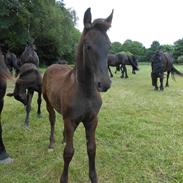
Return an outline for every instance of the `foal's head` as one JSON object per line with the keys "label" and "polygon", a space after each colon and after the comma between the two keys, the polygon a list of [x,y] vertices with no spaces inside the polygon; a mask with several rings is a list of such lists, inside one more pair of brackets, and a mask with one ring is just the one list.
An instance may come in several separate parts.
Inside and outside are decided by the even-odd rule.
{"label": "foal's head", "polygon": [[111,82],[108,74],[107,63],[107,59],[108,51],[110,47],[110,43],[111,44],[106,32],[111,26],[112,19],[113,15],[113,10],[109,17],[105,19],[97,19],[92,22],[91,21],[91,15],[90,8],[88,8],[85,13],[84,18],[84,29],[83,33],[81,37],[80,45],[80,49],[82,54],[83,60],[83,65],[86,70],[92,75],[93,75],[95,84],[98,91],[102,92],[106,91],[110,88]]}

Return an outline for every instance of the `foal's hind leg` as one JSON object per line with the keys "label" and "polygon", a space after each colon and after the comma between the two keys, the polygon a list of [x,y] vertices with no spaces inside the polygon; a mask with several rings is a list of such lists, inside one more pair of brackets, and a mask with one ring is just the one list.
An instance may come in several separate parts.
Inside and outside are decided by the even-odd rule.
{"label": "foal's hind leg", "polygon": [[37,114],[39,118],[41,115],[41,106],[42,100],[41,95],[41,91],[38,92],[38,96],[37,103],[38,105]]}
{"label": "foal's hind leg", "polygon": [[86,133],[87,145],[87,150],[89,162],[89,175],[91,182],[92,183],[98,183],[97,175],[96,170],[95,163],[96,147],[95,136],[95,132],[97,125],[98,121],[96,116],[92,121],[86,122],[84,124]]}
{"label": "foal's hind leg", "polygon": [[27,103],[25,107],[26,107],[26,114],[25,123],[25,127],[28,128],[29,126],[29,120],[30,122],[29,117],[31,109],[31,104],[34,91],[32,90],[28,90],[27,97]]}
{"label": "foal's hind leg", "polygon": [[50,143],[48,147],[49,149],[53,149],[53,148],[55,141],[54,135],[55,127],[55,120],[56,118],[54,109],[49,102],[49,100],[48,100],[46,95],[43,95],[44,98],[46,102],[46,107],[49,114],[49,119],[51,128],[50,135]]}

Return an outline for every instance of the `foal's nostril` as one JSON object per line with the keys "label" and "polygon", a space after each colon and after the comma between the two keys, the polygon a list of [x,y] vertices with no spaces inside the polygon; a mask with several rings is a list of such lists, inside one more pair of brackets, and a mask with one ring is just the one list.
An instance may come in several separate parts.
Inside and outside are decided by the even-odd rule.
{"label": "foal's nostril", "polygon": [[102,86],[101,82],[98,82],[97,87],[101,89],[102,87]]}

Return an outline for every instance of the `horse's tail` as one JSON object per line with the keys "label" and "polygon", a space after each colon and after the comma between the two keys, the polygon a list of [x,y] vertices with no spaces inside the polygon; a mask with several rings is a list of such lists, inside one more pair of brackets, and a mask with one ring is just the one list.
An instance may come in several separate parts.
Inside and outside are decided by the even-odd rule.
{"label": "horse's tail", "polygon": [[183,77],[183,73],[179,71],[173,66],[172,67],[171,73],[174,78],[174,74],[176,74]]}

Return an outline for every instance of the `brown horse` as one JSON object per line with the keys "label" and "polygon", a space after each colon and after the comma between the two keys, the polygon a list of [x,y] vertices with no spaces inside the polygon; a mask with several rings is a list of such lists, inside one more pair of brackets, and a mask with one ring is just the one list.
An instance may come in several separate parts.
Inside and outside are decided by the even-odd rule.
{"label": "brown horse", "polygon": [[10,73],[9,73],[7,68],[4,62],[4,57],[1,51],[1,48],[0,50],[0,163],[11,163],[12,161],[12,160],[9,156],[6,151],[5,146],[3,142],[2,133],[1,118],[1,114],[3,109],[4,103],[4,97],[6,92],[6,88],[7,86],[6,81],[7,79],[11,79]]}
{"label": "brown horse", "polygon": [[164,53],[160,51],[158,51],[152,56],[151,61],[151,66],[152,70],[151,74],[152,84],[155,88],[153,89],[158,90],[158,86],[157,83],[158,77],[160,80],[160,90],[164,90],[163,82],[164,76],[164,72],[167,72],[166,87],[170,86],[169,85],[169,81],[168,83],[170,73],[171,73],[173,77],[174,74],[180,75],[178,76],[183,76],[183,73],[179,72],[173,65],[173,57],[172,55],[168,53]]}
{"label": "brown horse", "polygon": [[99,92],[105,92],[110,88],[111,82],[108,74],[107,65],[107,58],[108,50],[110,47],[110,41],[107,35],[106,31],[110,28],[112,20],[113,12],[111,14],[107,19],[97,19],[91,22],[91,13],[89,7],[84,14],[84,29],[78,46],[75,69],[71,69],[68,65],[61,65],[57,64],[50,66],[43,76],[43,96],[46,102],[48,113],[49,111],[49,118],[51,126],[50,141],[49,148],[53,148],[54,142],[55,114],[55,110],[61,114],[62,114],[64,123],[64,139],[66,143],[63,154],[64,162],[64,167],[60,181],[62,183],[68,183],[68,174],[69,164],[74,154],[73,140],[74,132],[81,121],[84,124],[87,142],[87,149],[89,161],[89,176],[92,183],[98,183],[95,165],[96,146],[95,137],[95,132],[97,125],[97,116],[102,104],[101,96]]}

